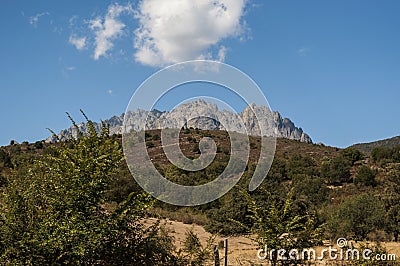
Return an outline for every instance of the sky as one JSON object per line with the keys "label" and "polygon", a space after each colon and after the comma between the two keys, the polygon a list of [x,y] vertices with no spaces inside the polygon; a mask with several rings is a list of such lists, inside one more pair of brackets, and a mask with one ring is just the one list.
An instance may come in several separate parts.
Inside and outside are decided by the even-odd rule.
{"label": "sky", "polygon": [[251,77],[259,86],[267,98],[272,109],[289,118],[311,136],[313,141],[339,147],[346,147],[355,143],[372,141],[400,135],[400,110],[398,103],[400,96],[400,3],[396,0],[339,0],[331,1],[309,0],[178,0],[104,1],[95,0],[79,1],[24,1],[4,0],[0,9],[0,106],[1,122],[0,145],[8,145],[11,140],[35,142],[51,135],[46,127],[57,132],[71,125],[65,113],[69,112],[77,122],[84,121],[78,109],[83,109],[92,120],[106,119],[124,112],[135,89],[151,75],[168,65],[192,59],[217,60],[236,67]]}

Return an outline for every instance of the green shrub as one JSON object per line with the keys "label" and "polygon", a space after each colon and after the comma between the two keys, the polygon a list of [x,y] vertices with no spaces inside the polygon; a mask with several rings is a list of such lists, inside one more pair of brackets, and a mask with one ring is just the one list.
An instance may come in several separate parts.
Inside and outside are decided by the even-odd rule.
{"label": "green shrub", "polygon": [[357,184],[362,184],[362,185],[375,187],[377,184],[375,177],[376,177],[377,173],[377,171],[372,169],[368,166],[364,165],[362,165],[358,170],[356,175],[354,179],[354,183]]}
{"label": "green shrub", "polygon": [[121,146],[110,138],[106,127],[102,127],[102,134],[98,135],[92,123],[88,121],[89,129],[88,134],[66,143],[61,143],[61,147],[55,148],[56,152],[43,155],[10,176],[0,199],[0,244],[0,265],[180,265],[169,237],[160,233],[158,224],[146,228],[141,221],[145,217],[146,211],[152,204],[152,197],[139,193],[132,193],[123,201],[112,209],[106,209],[106,193],[122,157]]}
{"label": "green shrub", "polygon": [[358,240],[365,240],[368,234],[376,230],[383,228],[384,226],[382,217],[384,217],[385,213],[382,202],[377,198],[370,194],[361,194],[349,198],[342,202],[332,213],[328,222],[328,232],[332,239],[340,237],[351,238]]}

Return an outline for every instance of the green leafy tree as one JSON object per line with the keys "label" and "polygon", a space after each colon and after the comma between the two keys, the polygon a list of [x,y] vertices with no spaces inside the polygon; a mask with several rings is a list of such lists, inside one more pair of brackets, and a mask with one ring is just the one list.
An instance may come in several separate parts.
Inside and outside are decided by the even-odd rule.
{"label": "green leafy tree", "polygon": [[362,153],[358,150],[354,148],[350,147],[351,148],[347,148],[340,151],[341,156],[351,163],[351,165],[354,165],[354,163],[363,159],[364,159],[364,157]]}
{"label": "green leafy tree", "polygon": [[0,148],[0,167],[6,167],[11,168],[12,166],[11,158],[7,152],[7,151],[2,148]]}
{"label": "green leafy tree", "polygon": [[[206,228],[209,232],[214,233],[225,235],[235,235],[239,234],[248,233],[251,226],[251,221],[248,216],[249,215],[248,208],[248,203],[243,197],[241,193],[239,188],[235,187],[225,195],[218,200],[219,206],[216,206],[216,208],[209,210],[207,214],[210,221]],[[243,226],[238,226],[237,222],[240,222]]]}
{"label": "green leafy tree", "polygon": [[366,186],[370,186],[374,187],[378,184],[377,183],[375,178],[377,174],[377,171],[372,169],[368,166],[364,165],[362,165],[358,170],[356,175],[354,179],[354,183],[357,184],[362,184]]}
{"label": "green leafy tree", "polygon": [[386,224],[386,231],[394,236],[394,240],[397,242],[399,240],[400,228],[400,163],[398,163],[389,165],[386,169],[383,197],[383,200],[386,212],[385,218]]}
{"label": "green leafy tree", "polygon": [[319,207],[326,203],[329,194],[329,190],[323,179],[317,176],[299,175],[293,180],[293,184],[295,196],[301,199],[304,199],[309,202],[315,207]]}
{"label": "green leafy tree", "polygon": [[351,161],[342,156],[339,156],[327,162],[323,162],[321,166],[321,177],[328,181],[331,184],[340,184],[345,183],[350,181],[351,173],[350,171],[351,167]]}
{"label": "green leafy tree", "polygon": [[287,169],[287,174],[290,180],[296,177],[296,175],[302,174],[311,175],[317,175],[318,173],[315,160],[311,157],[309,156],[299,155],[295,155],[288,160]]}
{"label": "green leafy tree", "polygon": [[371,153],[371,157],[375,163],[380,163],[378,164],[384,165],[387,163],[393,163],[400,162],[400,145],[396,145],[398,146],[388,147],[378,147],[372,150]]}
{"label": "green leafy tree", "polygon": [[349,198],[342,202],[332,213],[328,222],[328,232],[333,240],[334,239],[340,237],[352,238],[356,240],[365,240],[368,234],[376,230],[383,228],[382,219],[385,215],[383,205],[381,201],[373,195],[369,194],[361,194]]}
{"label": "green leafy tree", "polygon": [[[319,224],[316,214],[304,205],[303,214],[299,214],[298,209],[299,202],[294,202],[294,189],[291,189],[285,199],[270,198],[269,202],[256,202],[247,192],[243,190],[245,196],[249,203],[249,216],[253,222],[253,226],[251,230],[257,237],[257,241],[262,249],[266,245],[268,248],[278,250],[283,249],[287,251],[294,249],[301,249],[311,247],[320,244],[322,229]],[[284,265],[292,265],[298,262],[289,259],[284,261],[279,261]],[[272,258],[271,265],[277,265],[278,261],[276,252]],[[288,257],[289,254],[284,255]]]}
{"label": "green leafy tree", "polygon": [[34,147],[37,149],[43,149],[44,146],[43,141],[37,141],[34,143]]}
{"label": "green leafy tree", "polygon": [[205,244],[202,245],[199,238],[192,228],[191,228],[186,231],[185,236],[183,251],[188,255],[185,256],[187,261],[188,265],[195,266],[210,265],[212,258],[213,245],[212,245],[215,240],[215,236],[209,237]]}
{"label": "green leafy tree", "polygon": [[23,173],[17,171],[9,180],[1,195],[0,242],[0,264],[18,265],[177,265],[180,261],[174,255],[172,246],[164,244],[172,241],[166,236],[159,235],[158,224],[145,227],[140,221],[145,215],[152,202],[149,196],[138,193],[131,193],[128,198],[112,209],[106,208],[106,194],[114,173],[122,157],[121,146],[109,137],[108,127],[104,123],[100,135],[96,131],[92,122],[88,120],[88,133],[79,132],[78,138],[62,143],[60,147],[38,159]]}

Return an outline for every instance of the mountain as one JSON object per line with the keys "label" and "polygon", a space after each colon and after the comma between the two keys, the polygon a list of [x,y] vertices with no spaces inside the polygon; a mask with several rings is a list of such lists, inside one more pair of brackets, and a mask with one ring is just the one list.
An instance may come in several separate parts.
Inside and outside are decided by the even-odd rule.
{"label": "mountain", "polygon": [[[206,130],[225,130],[241,132],[247,131],[249,135],[260,136],[260,129],[257,122],[256,113],[258,117],[267,117],[266,121],[268,130],[265,135],[270,136],[274,134],[278,137],[296,140],[308,143],[312,143],[311,138],[299,128],[288,118],[282,118],[278,112],[270,112],[268,107],[252,104],[248,106],[239,114],[234,113],[226,110],[219,110],[217,105],[201,100],[196,100],[181,105],[170,112],[166,111],[162,112],[157,110],[148,111],[139,109],[135,111],[128,111],[126,114],[126,130],[140,130],[140,125],[146,122],[146,128],[150,129],[171,128],[190,127]],[[110,134],[121,134],[125,114],[119,116],[114,116],[104,122],[110,125]],[[69,128],[61,131],[57,136],[60,140],[62,140],[77,136],[77,129],[73,126]],[[77,125],[80,131],[85,131],[87,126],[84,122]],[[58,139],[53,136],[47,139],[46,142],[54,142]],[[101,127],[101,123],[93,123],[98,131]],[[239,118],[244,122],[241,124],[236,122],[235,117]],[[188,117],[194,117],[194,119],[187,120]]]}
{"label": "mountain", "polygon": [[362,143],[353,145],[350,147],[353,147],[361,151],[366,153],[370,153],[374,148],[381,147],[391,147],[395,146],[400,145],[400,136],[399,136],[391,138],[367,143]]}

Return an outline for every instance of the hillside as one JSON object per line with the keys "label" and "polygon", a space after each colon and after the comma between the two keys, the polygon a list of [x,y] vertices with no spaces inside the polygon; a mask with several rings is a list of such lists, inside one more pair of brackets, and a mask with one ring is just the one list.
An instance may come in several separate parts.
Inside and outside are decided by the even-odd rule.
{"label": "hillside", "polygon": [[353,147],[363,152],[368,153],[369,153],[375,148],[381,147],[386,148],[400,145],[400,136],[397,136],[392,138],[381,140],[368,143],[362,143],[353,145],[350,147]]}
{"label": "hillside", "polygon": [[[254,171],[260,150],[260,137],[250,135],[250,158],[243,176],[235,187],[222,197],[205,205],[190,207],[178,207],[155,200],[146,211],[147,218],[172,219],[178,227],[182,227],[182,223],[201,225],[208,235],[238,237],[230,239],[241,239],[244,235],[255,234],[262,240],[268,232],[258,230],[271,227],[275,241],[281,241],[280,236],[291,230],[288,226],[293,220],[307,222],[300,233],[292,232],[293,236],[305,237],[307,245],[321,245],[324,238],[334,240],[341,237],[357,241],[397,241],[400,233],[399,205],[400,194],[397,188],[400,184],[400,160],[397,150],[381,150],[375,158],[363,154],[355,148],[342,149],[282,138],[277,139],[275,158],[267,177],[258,189],[252,192],[246,192],[250,180]],[[160,130],[147,130],[145,136],[148,153],[158,171],[166,178],[176,183],[193,186],[203,184],[214,179],[223,172],[230,157],[230,140],[225,130],[206,130],[185,128],[180,131],[179,142],[182,152],[189,158],[193,159],[200,156],[198,144],[203,137],[213,138],[217,146],[217,153],[214,161],[204,170],[193,172],[180,169],[170,163],[163,152],[160,137]],[[23,176],[28,181],[36,164],[50,155],[56,158],[60,151],[66,150],[74,155],[75,148],[72,141],[50,143],[40,142],[15,144],[0,148],[0,185],[5,188],[14,182],[14,178]],[[111,182],[105,193],[105,200],[102,204],[106,212],[111,212],[134,193],[143,194],[143,190],[137,184],[129,171],[125,161],[121,161],[111,178]],[[121,151],[122,135],[115,134],[100,141],[97,146],[108,140],[115,144],[112,152]],[[182,242],[183,230],[173,229],[172,236],[177,236],[176,240]],[[261,218],[257,220],[251,219],[254,209],[254,203],[257,207]],[[80,166],[87,171],[86,162]],[[21,186],[25,186],[30,183],[25,181]],[[304,221],[298,217],[307,217]],[[264,223],[260,228],[259,221]],[[84,151],[89,146],[83,146]],[[70,164],[75,166],[75,160]]]}

